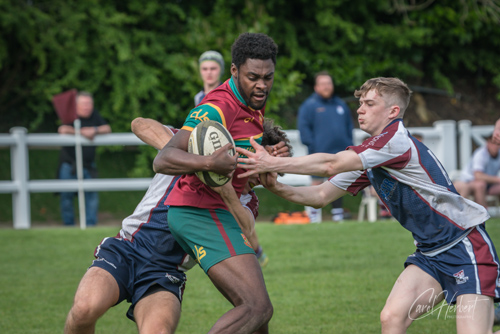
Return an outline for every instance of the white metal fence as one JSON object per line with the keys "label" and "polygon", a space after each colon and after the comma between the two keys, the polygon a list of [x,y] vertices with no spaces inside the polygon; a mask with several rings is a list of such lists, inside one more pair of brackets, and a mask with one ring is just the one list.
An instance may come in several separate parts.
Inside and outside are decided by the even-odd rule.
{"label": "white metal fence", "polygon": [[[79,136],[52,134],[28,134],[26,128],[17,127],[10,129],[10,134],[0,134],[0,147],[10,147],[11,155],[11,180],[0,180],[0,193],[11,193],[13,206],[13,226],[17,229],[26,229],[31,227],[30,206],[30,193],[36,193],[70,191],[115,191],[144,190],[148,188],[151,178],[127,178],[72,180],[60,180],[56,179],[42,180],[30,180],[29,171],[28,150],[43,147],[75,146],[79,139]],[[490,134],[494,126],[472,126],[470,121],[464,120],[457,123],[453,121],[439,121],[434,123],[432,127],[422,127],[408,128],[411,133],[421,135],[425,144],[434,152],[448,172],[452,172],[465,167],[472,153],[473,144],[480,145],[484,143],[483,137]],[[145,145],[132,133],[114,133],[98,136],[92,141],[82,137],[80,139],[83,146],[93,145],[98,146],[130,146]],[[294,148],[295,156],[307,155],[307,149],[300,141],[300,135],[298,130],[286,130],[287,134]],[[279,181],[292,185],[305,185],[310,184],[310,176],[287,174]],[[354,129],[353,135],[355,144],[359,144],[369,135],[359,129]]]}

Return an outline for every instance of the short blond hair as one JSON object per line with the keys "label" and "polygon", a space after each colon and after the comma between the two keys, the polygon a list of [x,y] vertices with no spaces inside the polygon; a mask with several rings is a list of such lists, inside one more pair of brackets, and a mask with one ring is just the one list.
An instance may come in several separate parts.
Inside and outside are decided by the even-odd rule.
{"label": "short blond hair", "polygon": [[406,84],[402,80],[395,78],[378,77],[367,80],[360,88],[361,89],[355,91],[354,97],[359,98],[367,94],[371,90],[375,90],[379,95],[383,97],[387,105],[398,105],[400,109],[400,113],[399,116],[402,117],[409,103],[412,92]]}

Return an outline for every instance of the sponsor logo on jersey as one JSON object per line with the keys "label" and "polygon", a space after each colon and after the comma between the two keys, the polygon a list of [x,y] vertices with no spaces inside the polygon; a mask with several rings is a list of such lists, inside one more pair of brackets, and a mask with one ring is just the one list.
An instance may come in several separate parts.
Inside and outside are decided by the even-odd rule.
{"label": "sponsor logo on jersey", "polygon": [[195,251],[197,262],[200,263],[200,260],[204,257],[206,256],[206,252],[203,247],[199,247],[195,245]]}
{"label": "sponsor logo on jersey", "polygon": [[254,117],[249,117],[244,119],[244,123],[254,122],[252,121],[254,121]]}
{"label": "sponsor logo on jersey", "polygon": [[206,121],[210,119],[207,116],[208,112],[207,111],[202,115],[199,114],[203,111],[202,110],[201,108],[199,111],[192,112],[190,116],[190,118],[195,118],[193,119],[201,121]]}
{"label": "sponsor logo on jersey", "polygon": [[457,284],[462,284],[466,283],[469,279],[469,278],[467,275],[466,277],[463,269],[453,275],[455,277]]}
{"label": "sponsor logo on jersey", "polygon": [[374,137],[367,143],[361,146],[367,147],[371,146],[375,146],[375,143],[379,140],[385,135],[389,133],[388,132],[384,132]]}
{"label": "sponsor logo on jersey", "polygon": [[336,110],[339,115],[343,115],[344,113],[344,108],[341,106],[337,106]]}
{"label": "sponsor logo on jersey", "polygon": [[253,249],[253,248],[248,240],[244,234],[241,234],[242,237],[244,241],[244,244],[249,247]]}

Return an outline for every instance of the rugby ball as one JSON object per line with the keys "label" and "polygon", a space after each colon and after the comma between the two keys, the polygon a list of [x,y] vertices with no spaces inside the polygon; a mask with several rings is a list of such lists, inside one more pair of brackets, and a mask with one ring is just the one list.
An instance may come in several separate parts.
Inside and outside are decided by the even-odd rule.
{"label": "rugby ball", "polygon": [[[188,145],[188,152],[194,154],[206,156],[212,155],[216,151],[228,143],[232,143],[234,147],[227,152],[232,156],[236,154],[234,141],[228,130],[219,122],[211,120],[207,120],[199,123],[193,130],[190,135]],[[225,184],[231,179],[227,177],[213,172],[201,171],[195,173],[203,183],[211,187],[217,187]]]}

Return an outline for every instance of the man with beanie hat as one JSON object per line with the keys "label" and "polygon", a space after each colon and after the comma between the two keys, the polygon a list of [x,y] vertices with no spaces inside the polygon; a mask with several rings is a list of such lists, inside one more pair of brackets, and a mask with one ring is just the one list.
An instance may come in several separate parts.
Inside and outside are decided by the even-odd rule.
{"label": "man with beanie hat", "polygon": [[221,54],[216,51],[211,50],[205,52],[200,56],[199,60],[199,64],[200,74],[204,85],[204,89],[197,93],[194,98],[195,106],[199,104],[205,96],[207,94],[212,90],[217,87],[221,84],[221,78],[224,72],[224,60]]}

